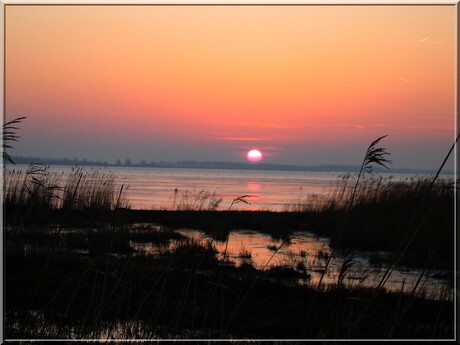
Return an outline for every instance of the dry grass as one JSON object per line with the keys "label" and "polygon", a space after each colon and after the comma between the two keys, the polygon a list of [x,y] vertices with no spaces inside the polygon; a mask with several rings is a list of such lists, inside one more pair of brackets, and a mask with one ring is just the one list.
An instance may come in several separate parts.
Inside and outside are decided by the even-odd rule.
{"label": "dry grass", "polygon": [[129,208],[129,202],[126,198],[124,185],[117,186],[115,174],[96,171],[86,171],[81,168],[74,168],[70,174],[64,173],[50,172],[47,166],[39,164],[31,164],[26,171],[18,170],[9,170],[5,171],[4,201],[5,207],[25,207],[29,209],[57,209],[81,211],[86,209],[101,210],[113,210],[119,208]]}
{"label": "dry grass", "polygon": [[11,144],[19,139],[19,137],[17,133],[18,127],[15,126],[23,121],[22,120],[26,119],[26,117],[19,117],[3,124],[2,128],[3,140],[3,159],[10,162],[10,163],[15,164],[14,160],[11,157],[6,151],[7,149],[12,148]]}
{"label": "dry grass", "polygon": [[211,193],[207,191],[203,190],[197,191],[196,190],[188,191],[190,190],[180,191],[177,188],[174,192],[174,199],[173,201],[172,210],[181,211],[187,210],[194,211],[213,211],[217,210],[219,206],[222,201],[222,198],[218,198],[215,192]]}

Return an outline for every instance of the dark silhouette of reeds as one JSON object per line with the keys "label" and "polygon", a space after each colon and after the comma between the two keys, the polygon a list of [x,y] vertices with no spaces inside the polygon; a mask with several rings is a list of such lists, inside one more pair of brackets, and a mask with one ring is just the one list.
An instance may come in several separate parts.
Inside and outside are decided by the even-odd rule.
{"label": "dark silhouette of reeds", "polygon": [[[348,176],[338,181],[336,190],[329,198],[319,213],[321,217],[320,233],[330,236],[332,245],[337,247],[367,250],[390,250],[401,254],[399,260],[407,265],[416,266],[423,266],[428,253],[434,253],[439,266],[453,268],[454,200],[455,193],[454,180],[450,178],[438,179],[434,182],[432,177],[414,177],[398,180],[392,177],[385,178],[377,177],[362,179],[360,184],[356,189]],[[353,206],[349,201],[353,196]]]}
{"label": "dark silhouette of reeds", "polygon": [[[129,202],[125,195],[124,185],[117,187],[116,176],[112,173],[106,173],[98,171],[86,171],[81,168],[74,168],[71,173],[50,172],[48,167],[44,165],[33,163],[25,171],[13,169],[5,171],[4,198],[4,204],[6,208],[9,221],[19,221],[23,217],[36,213],[39,218],[40,212],[53,210],[74,211],[108,211],[120,208],[129,208]],[[29,221],[34,222],[33,216]]]}
{"label": "dark silhouette of reeds", "polygon": [[27,117],[20,117],[15,119],[14,119],[3,124],[2,128],[3,140],[2,147],[3,145],[3,159],[10,162],[10,163],[15,164],[14,160],[12,158],[5,150],[12,148],[11,144],[19,139],[19,135],[16,133],[19,128],[15,126],[22,122]]}
{"label": "dark silhouette of reeds", "polygon": [[[343,338],[349,330],[348,326],[364,303],[372,297],[373,290],[364,288],[348,289],[342,283],[347,274],[346,267],[342,270],[338,285],[316,293],[311,287],[285,283],[290,277],[298,275],[294,269],[279,267],[261,271],[247,264],[239,268],[223,264],[213,245],[192,240],[184,240],[176,233],[153,227],[121,225],[89,229],[69,229],[61,232],[45,229],[24,229],[20,232],[10,229],[6,231],[6,282],[5,329],[7,338],[63,338],[106,339],[111,337],[120,339],[187,338],[285,338],[294,339]],[[383,292],[375,301],[372,309],[366,314],[365,323],[354,326],[351,338],[383,338],[390,329],[394,338],[446,338],[452,336],[452,303],[448,294],[442,301],[432,301],[400,293]],[[176,245],[162,249],[158,255],[138,255],[132,246],[132,241],[166,242],[178,241]],[[314,316],[307,326],[303,324],[305,312],[314,298],[315,302],[312,312]]]}
{"label": "dark silhouette of reeds", "polygon": [[380,137],[371,143],[368,148],[365,155],[357,178],[356,183],[349,202],[351,206],[353,205],[356,189],[359,184],[361,176],[366,173],[372,174],[373,170],[373,163],[384,167],[388,169],[386,164],[390,164],[393,162],[385,158],[385,156],[389,155],[385,148],[375,146],[384,138],[388,136],[386,135]]}
{"label": "dark silhouette of reeds", "polygon": [[[362,323],[367,313],[384,289],[385,284],[397,265],[406,254],[411,245],[419,238],[423,228],[432,214],[435,207],[439,205],[439,200],[429,200],[436,185],[439,181],[439,176],[447,161],[458,142],[460,134],[458,134],[450,149],[444,158],[436,174],[429,183],[428,187],[424,189],[422,197],[418,199],[417,207],[413,215],[407,228],[406,228],[400,241],[397,250],[393,253],[393,257],[384,274],[365,307],[357,316],[353,321],[352,328]],[[447,251],[442,246],[447,241],[451,242],[447,249],[449,261],[454,268],[453,255],[454,251],[453,247],[454,231],[454,221],[453,206],[451,203],[450,207],[452,211],[452,221],[450,231],[448,227],[444,229],[437,229],[440,233],[439,237],[432,239],[431,250],[425,252],[424,268],[419,278],[412,291],[411,300],[407,301],[402,311],[397,310],[394,315],[394,319],[391,326],[387,331],[388,336],[393,336],[394,332],[394,327],[404,315],[407,310],[412,306],[412,301],[417,295],[419,285],[423,286],[424,275],[439,262],[439,252],[444,253]],[[452,190],[452,203],[454,195],[454,184],[447,188]]]}
{"label": "dark silhouette of reeds", "polygon": [[[339,243],[341,238],[344,231],[345,226],[347,226],[347,220],[349,213],[349,209],[354,206],[357,189],[361,178],[365,173],[372,174],[373,164],[380,165],[387,168],[386,164],[393,162],[385,158],[385,156],[389,155],[385,148],[375,146],[387,135],[380,137],[372,142],[367,149],[362,163],[358,175],[356,182],[349,198],[346,200],[347,206],[345,209],[345,215],[344,219],[342,223],[339,227],[336,238],[336,242]],[[333,251],[329,257],[324,272],[327,272],[327,270],[331,261],[334,257],[334,253],[335,249]],[[323,280],[324,274],[323,274],[320,279],[318,283],[318,289],[320,288]]]}
{"label": "dark silhouette of reeds", "polygon": [[175,188],[174,194],[174,198],[172,208],[173,210],[182,211],[186,210],[193,211],[213,211],[217,210],[219,206],[223,199],[222,198],[218,198],[215,192],[212,193],[205,190],[196,191],[196,190],[188,191],[190,190],[180,191]]}

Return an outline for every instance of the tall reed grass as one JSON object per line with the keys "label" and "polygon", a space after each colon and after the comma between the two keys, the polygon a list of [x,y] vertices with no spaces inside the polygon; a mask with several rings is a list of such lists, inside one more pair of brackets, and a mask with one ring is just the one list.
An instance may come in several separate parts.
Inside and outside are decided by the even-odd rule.
{"label": "tall reed grass", "polygon": [[[371,250],[377,249],[397,249],[414,221],[413,216],[417,211],[424,216],[424,221],[420,223],[417,235],[410,244],[408,251],[416,251],[420,253],[426,253],[434,250],[434,245],[441,241],[442,246],[437,255],[441,258],[452,260],[453,251],[454,201],[455,191],[453,179],[438,179],[427,192],[432,182],[430,177],[414,177],[398,180],[391,177],[387,178],[372,178],[362,179],[360,185],[355,189],[352,178],[346,176],[338,182],[338,186],[328,200],[322,207],[324,218],[323,228],[331,238],[332,243],[347,247]],[[350,205],[350,198],[354,193],[354,203]],[[340,231],[340,227],[344,227],[345,231]]]}
{"label": "tall reed grass", "polygon": [[15,163],[11,156],[6,152],[7,149],[12,148],[12,142],[18,141],[19,137],[17,133],[18,128],[17,125],[23,121],[27,117],[19,117],[7,122],[2,125],[2,132],[3,160],[7,161],[15,165]]}
{"label": "tall reed grass", "polygon": [[[392,176],[388,177],[373,177],[362,179],[360,184],[355,189],[353,175],[348,174],[340,177],[335,187],[329,195],[322,206],[324,211],[353,209],[372,204],[387,205],[397,205],[418,206],[432,182],[432,178],[426,176],[397,179]],[[428,195],[428,201],[432,201],[447,200],[451,202],[454,194],[454,180],[450,178],[444,178],[436,181],[432,189]],[[350,202],[354,194],[354,203]]]}
{"label": "tall reed grass", "polygon": [[174,192],[174,197],[172,206],[172,210],[181,211],[187,210],[188,211],[213,211],[217,210],[219,206],[223,199],[216,196],[216,192],[211,193],[205,190],[195,191],[197,190],[191,190],[180,191],[176,188]]}
{"label": "tall reed grass", "polygon": [[55,172],[50,172],[48,166],[33,163],[25,171],[16,169],[5,171],[4,196],[4,206],[11,207],[33,209],[53,210],[57,209],[79,211],[88,209],[97,210],[113,210],[119,208],[129,208],[130,204],[125,194],[125,185],[118,186],[116,176],[112,173],[107,173],[99,171],[86,171],[79,167],[73,168],[71,173]]}

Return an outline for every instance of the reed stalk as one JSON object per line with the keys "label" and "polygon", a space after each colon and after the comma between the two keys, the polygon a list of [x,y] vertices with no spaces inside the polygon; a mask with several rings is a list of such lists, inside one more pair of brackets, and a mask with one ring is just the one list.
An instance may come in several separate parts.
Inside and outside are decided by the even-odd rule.
{"label": "reed stalk", "polygon": [[19,128],[15,126],[22,122],[27,117],[19,117],[7,122],[3,124],[2,128],[3,136],[3,141],[2,145],[3,149],[3,160],[7,161],[15,165],[15,163],[11,156],[5,150],[12,148],[12,142],[16,142],[19,138],[17,131]]}

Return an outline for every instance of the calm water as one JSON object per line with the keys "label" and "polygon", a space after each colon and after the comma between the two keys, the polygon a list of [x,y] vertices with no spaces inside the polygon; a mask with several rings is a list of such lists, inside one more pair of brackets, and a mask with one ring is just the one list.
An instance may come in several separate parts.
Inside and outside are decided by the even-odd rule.
{"label": "calm water", "polygon": [[229,170],[181,169],[148,169],[137,168],[133,169],[119,168],[113,171],[119,176],[125,178],[129,186],[128,195],[133,202],[133,208],[172,208],[182,202],[193,203],[194,196],[202,190],[210,194],[215,194],[215,198],[223,200],[219,209],[227,209],[234,198],[244,195],[253,195],[247,199],[252,205],[235,205],[235,208],[255,210],[261,209],[268,210],[281,210],[302,200],[309,195],[324,194],[339,174],[335,173],[319,173],[267,171]]}
{"label": "calm water", "polygon": [[[197,206],[200,191],[215,196],[207,198],[204,207],[213,199],[222,199],[218,209],[227,209],[234,198],[244,195],[251,195],[248,200],[252,205],[242,204],[234,205],[231,209],[283,211],[287,209],[293,210],[299,205],[317,203],[320,196],[327,195],[335,186],[336,181],[344,173],[332,172],[308,172],[274,171],[228,170],[210,169],[176,169],[162,168],[116,167],[105,168],[97,167],[84,167],[85,171],[99,171],[109,173],[114,173],[117,177],[119,186],[123,185],[127,186],[126,194],[131,203],[131,207],[135,209],[173,209],[181,205]],[[72,172],[72,166],[54,166],[49,169],[53,172]],[[393,176],[397,178],[410,177],[404,174],[379,174],[379,176]],[[16,168],[26,170],[27,166],[19,164]]]}
{"label": "calm water", "polygon": [[[270,235],[249,230],[237,229],[229,233],[228,242],[213,241],[213,244],[222,256],[224,252],[228,258],[238,266],[244,263],[249,263],[255,267],[264,270],[276,266],[292,267],[298,271],[301,266],[311,275],[310,279],[296,281],[311,286],[316,286],[325,271],[322,282],[323,286],[336,284],[346,253],[340,251],[336,252],[326,272],[325,269],[328,255],[332,252],[329,239],[307,232],[294,232],[292,241],[288,243],[273,239]],[[384,288],[391,291],[410,293],[416,287],[417,294],[422,294],[429,298],[442,299],[444,292],[453,299],[453,289],[445,271],[438,270],[423,273],[421,269],[415,269],[399,266],[393,271]],[[384,252],[372,252],[352,251],[353,258],[348,272],[344,280],[345,286],[377,287],[387,267],[372,258],[391,255]],[[155,255],[166,248],[150,243],[141,243],[133,241],[130,245],[142,255]],[[205,233],[198,230],[183,229],[179,231],[187,237],[194,239],[204,244],[210,240]],[[416,285],[419,277],[422,277],[421,284]],[[174,241],[168,248],[175,247]]]}

